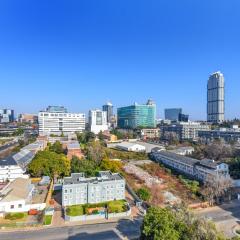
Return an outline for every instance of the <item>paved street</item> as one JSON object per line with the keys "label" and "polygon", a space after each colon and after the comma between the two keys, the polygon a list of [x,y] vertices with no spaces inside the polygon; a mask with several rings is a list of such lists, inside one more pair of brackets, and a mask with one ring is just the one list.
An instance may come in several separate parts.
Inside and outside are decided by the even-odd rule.
{"label": "paved street", "polygon": [[73,226],[69,227],[53,228],[47,228],[35,231],[21,231],[9,233],[0,233],[0,239],[3,240],[80,240],[95,240],[93,239],[102,240],[109,240],[132,239],[138,239],[140,232],[141,219],[137,219],[133,221],[129,220],[121,220],[115,223],[109,223],[89,225]]}
{"label": "paved street", "polygon": [[233,231],[235,227],[239,225],[240,217],[240,201],[236,200],[228,204],[226,204],[219,206],[214,207],[195,211],[195,213],[199,216],[204,217],[214,222],[219,230],[224,232],[227,237],[231,237],[235,236]]}

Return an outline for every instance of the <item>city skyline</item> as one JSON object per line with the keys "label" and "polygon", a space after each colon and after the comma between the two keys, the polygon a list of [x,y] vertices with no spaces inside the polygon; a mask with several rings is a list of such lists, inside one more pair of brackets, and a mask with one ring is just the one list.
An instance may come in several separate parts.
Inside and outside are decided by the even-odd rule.
{"label": "city skyline", "polygon": [[240,48],[239,43],[240,31],[238,26],[239,18],[238,10],[240,6],[238,1],[229,2],[225,1],[203,1],[194,4],[187,0],[182,2],[174,1],[153,1],[149,3],[141,1],[102,2],[92,1],[75,1],[68,3],[59,0],[57,4],[47,2],[35,3],[28,1],[19,2],[15,1],[0,3],[0,21],[5,24],[0,25],[0,66],[1,96],[0,108],[7,108],[14,109],[16,113],[36,113],[49,105],[62,105],[68,108],[70,112],[82,112],[86,113],[91,109],[100,108],[109,100],[113,103],[115,111],[117,107],[127,106],[135,102],[144,103],[146,99],[152,98],[157,103],[157,117],[164,118],[164,108],[183,108],[192,120],[206,120],[207,95],[206,91],[208,78],[213,72],[220,71],[224,74],[226,84],[225,93],[225,119],[240,118],[237,100],[240,85],[238,69]]}

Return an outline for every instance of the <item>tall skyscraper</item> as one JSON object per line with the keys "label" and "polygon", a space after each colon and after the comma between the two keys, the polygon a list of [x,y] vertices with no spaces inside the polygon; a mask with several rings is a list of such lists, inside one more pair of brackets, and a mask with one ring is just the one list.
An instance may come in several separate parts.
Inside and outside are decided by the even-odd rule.
{"label": "tall skyscraper", "polygon": [[107,112],[107,122],[110,123],[111,121],[112,116],[113,118],[113,107],[112,103],[108,102],[106,104],[102,106],[102,110],[106,112]]}
{"label": "tall skyscraper", "polygon": [[117,112],[118,126],[120,128],[128,128],[135,129],[139,127],[148,128],[155,128],[156,126],[156,105],[152,100],[148,100],[147,104],[139,104],[135,103],[135,104],[130,106],[118,108]]}
{"label": "tall skyscraper", "polygon": [[222,73],[218,71],[210,75],[207,86],[207,121],[210,122],[215,123],[219,123],[223,122],[225,118],[224,115],[225,108],[224,97],[224,89],[225,85],[224,81],[224,77]]}

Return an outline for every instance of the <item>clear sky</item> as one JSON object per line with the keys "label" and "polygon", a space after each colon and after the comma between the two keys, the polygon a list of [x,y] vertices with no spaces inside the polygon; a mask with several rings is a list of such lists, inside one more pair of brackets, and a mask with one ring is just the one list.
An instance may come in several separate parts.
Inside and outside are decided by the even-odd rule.
{"label": "clear sky", "polygon": [[206,119],[206,86],[209,74],[220,69],[224,73],[226,84],[226,118],[240,117],[239,106],[240,78],[240,0],[234,0],[74,0],[20,0],[0,0],[0,108],[5,107],[14,109],[18,112],[36,112],[50,105],[65,105],[70,111],[87,112],[90,108],[100,108],[107,100],[111,100],[116,107],[131,104],[135,102],[142,103],[151,98],[156,101],[158,108],[158,115],[163,118],[163,109],[169,107],[181,107],[194,119]]}

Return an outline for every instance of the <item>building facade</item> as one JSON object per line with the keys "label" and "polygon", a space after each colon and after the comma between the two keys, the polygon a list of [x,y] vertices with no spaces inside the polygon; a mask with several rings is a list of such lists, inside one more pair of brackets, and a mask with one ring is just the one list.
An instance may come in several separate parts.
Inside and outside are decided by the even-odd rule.
{"label": "building facade", "polygon": [[86,120],[85,118],[85,114],[81,113],[71,113],[65,112],[66,110],[65,108],[61,107],[59,109],[55,106],[54,108],[50,107],[49,106],[47,111],[40,111],[38,115],[39,127],[39,135],[49,135],[54,134],[59,135],[63,133],[65,135],[77,132],[83,132],[85,129]]}
{"label": "building facade", "polygon": [[108,171],[100,171],[98,177],[85,178],[84,173],[72,173],[70,177],[65,177],[63,181],[62,190],[62,204],[64,207],[74,205],[83,204],[87,204],[87,203],[91,204],[104,202],[116,200],[120,200],[125,199],[125,180],[120,174],[116,173],[112,173]]}
{"label": "building facade", "polygon": [[19,114],[18,121],[21,123],[31,123],[31,124],[39,122],[38,121],[38,116],[34,114]]}
{"label": "building facade", "polygon": [[96,110],[90,110],[89,113],[89,125],[90,131],[96,134],[100,133],[102,130],[102,132],[108,130],[107,116],[107,112],[106,111]]}
{"label": "building facade", "polygon": [[14,122],[14,110],[8,109],[0,109],[0,123],[7,123]]}
{"label": "building facade", "polygon": [[118,127],[120,128],[127,129],[125,128],[134,129],[141,127],[146,128],[156,128],[156,105],[153,101],[149,100],[146,104],[142,104],[142,105],[136,103],[133,105],[125,107],[118,108],[117,111]]}
{"label": "building facade", "polygon": [[204,182],[208,181],[214,178],[215,179],[222,179],[220,178],[230,179],[229,170],[228,165],[224,163],[219,163],[209,159],[198,160],[193,158],[182,156],[171,152],[163,151],[155,151],[157,152],[152,152],[151,155],[152,159],[167,166],[176,170],[179,172],[197,180]]}
{"label": "building facade", "polygon": [[106,112],[107,114],[107,122],[110,123],[111,123],[111,122],[113,115],[113,107],[112,103],[108,102],[106,104],[102,106],[102,110]]}
{"label": "building facade", "polygon": [[224,103],[225,94],[224,90],[225,86],[224,77],[222,73],[221,72],[217,72],[210,75],[207,86],[207,121],[209,122],[216,123],[220,123],[224,121],[225,119],[224,115],[225,109],[225,101]]}
{"label": "building facade", "polygon": [[174,133],[179,140],[194,140],[192,141],[198,140],[198,132],[202,130],[210,130],[210,126],[206,124],[204,124],[197,122],[179,122],[179,123],[167,125],[164,125],[160,126],[162,138],[166,138],[169,133]]}
{"label": "building facade", "polygon": [[179,115],[182,114],[182,108],[168,108],[170,109],[165,109],[165,120],[178,121],[179,119]]}

